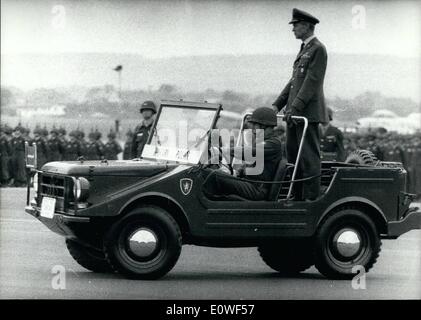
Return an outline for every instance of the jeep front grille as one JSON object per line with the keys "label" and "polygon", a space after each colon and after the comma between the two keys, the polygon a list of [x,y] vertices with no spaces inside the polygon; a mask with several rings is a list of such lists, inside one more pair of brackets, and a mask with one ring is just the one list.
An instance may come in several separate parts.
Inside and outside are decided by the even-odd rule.
{"label": "jeep front grille", "polygon": [[38,205],[40,205],[43,197],[45,196],[55,198],[56,200],[56,211],[66,211],[67,205],[66,205],[69,201],[70,194],[72,194],[68,191],[73,189],[73,183],[71,178],[59,175],[46,173],[41,173],[39,181],[39,190]]}

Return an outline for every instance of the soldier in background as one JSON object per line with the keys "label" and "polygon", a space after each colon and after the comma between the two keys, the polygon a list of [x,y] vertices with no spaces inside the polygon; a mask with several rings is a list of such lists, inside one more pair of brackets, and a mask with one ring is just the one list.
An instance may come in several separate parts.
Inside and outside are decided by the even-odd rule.
{"label": "soldier in background", "polygon": [[59,130],[54,127],[53,128],[50,132],[50,138],[47,142],[47,147],[49,152],[48,155],[48,161],[59,161],[63,160],[64,146],[62,142],[59,138]]}
{"label": "soldier in background", "polygon": [[42,167],[47,161],[48,153],[47,146],[46,142],[44,138],[45,134],[44,130],[38,127],[36,127],[33,132],[34,134],[34,138],[32,141],[32,145],[35,144],[37,148],[37,167],[38,169]]}
{"label": "soldier in background", "polygon": [[123,160],[128,160],[133,158],[131,156],[132,152],[132,147],[133,133],[131,129],[129,129],[126,134],[127,139],[124,145],[123,156]]}
{"label": "soldier in background", "polygon": [[25,159],[25,140],[24,135],[29,131],[20,125],[14,128],[13,134],[13,138],[11,140],[11,171],[13,179],[13,185],[16,187],[22,187],[26,186],[27,181]]}
{"label": "soldier in background", "polygon": [[118,158],[118,154],[122,152],[122,148],[116,140],[116,133],[112,131],[111,130],[107,136],[108,140],[105,144],[104,147],[104,158],[110,160],[117,160]]}
{"label": "soldier in background", "polygon": [[98,147],[99,158],[102,159],[104,158],[104,144],[101,139],[102,137],[102,133],[96,129],[95,132],[95,137]]}
{"label": "soldier in background", "polygon": [[333,119],[333,111],[331,108],[327,108],[329,121],[326,123],[321,123],[319,126],[320,142],[320,146],[321,156],[322,160],[335,161],[341,162],[345,160],[345,151],[343,141],[343,135],[341,131],[336,127],[331,124],[331,122]]}
{"label": "soldier in background", "polygon": [[146,144],[154,120],[154,116],[157,110],[155,103],[152,101],[145,101],[140,108],[140,113],[142,114],[143,118],[142,122],[135,128],[135,130],[132,141],[132,158],[137,158],[141,157],[142,152],[145,144]]}
{"label": "soldier in background", "polygon": [[0,126],[0,186],[6,186],[8,185],[10,181],[9,166],[9,161],[11,153],[11,148],[9,140],[6,134],[7,129],[8,131],[7,125],[3,126]]}
{"label": "soldier in background", "polygon": [[80,146],[80,152],[81,156],[85,157],[87,153],[87,142],[85,139],[85,134],[83,130],[78,128],[76,131],[76,136]]}
{"label": "soldier in background", "polygon": [[67,133],[65,128],[64,127],[60,127],[58,130],[58,138],[61,142],[63,146],[67,143],[66,135]]}
{"label": "soldier in background", "polygon": [[86,145],[86,151],[84,157],[87,160],[100,160],[102,155],[99,149],[99,145],[97,141],[97,133],[91,131],[88,136],[88,141]]}
{"label": "soldier in background", "polygon": [[69,161],[74,161],[78,159],[81,155],[80,144],[77,138],[78,133],[74,130],[69,133],[69,135],[70,139],[67,141],[64,147],[64,160]]}

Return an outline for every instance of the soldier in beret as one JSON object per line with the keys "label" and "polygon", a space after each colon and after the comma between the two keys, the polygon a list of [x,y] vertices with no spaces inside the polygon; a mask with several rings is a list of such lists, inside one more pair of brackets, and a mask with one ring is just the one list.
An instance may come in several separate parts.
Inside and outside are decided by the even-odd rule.
{"label": "soldier in beret", "polygon": [[285,114],[288,125],[286,134],[287,138],[286,143],[287,158],[288,162],[295,163],[300,141],[303,133],[304,124],[300,122],[293,122],[290,116],[303,116],[308,119],[309,124],[302,151],[297,178],[303,178],[315,176],[316,177],[303,183],[304,189],[301,183],[295,183],[294,196],[296,200],[304,199],[310,201],[314,200],[320,195],[320,174],[321,170],[320,153],[319,123],[324,123],[328,121],[323,90],[323,85],[327,64],[327,54],[325,46],[314,36],[315,25],[320,21],[307,12],[293,8],[292,19],[289,23],[293,25],[293,32],[296,38],[302,41],[301,48],[294,62],[292,76],[287,84],[273,104],[274,110],[278,112],[285,108]]}

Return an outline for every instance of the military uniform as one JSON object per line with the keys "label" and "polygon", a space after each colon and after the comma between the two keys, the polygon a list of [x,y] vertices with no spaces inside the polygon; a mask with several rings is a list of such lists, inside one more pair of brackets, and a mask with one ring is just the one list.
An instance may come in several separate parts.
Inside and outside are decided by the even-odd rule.
{"label": "military uniform", "polygon": [[47,140],[48,156],[48,161],[59,161],[63,160],[64,146],[63,142],[59,139],[57,130],[53,129],[50,133],[51,133],[51,138]]}
{"label": "military uniform", "polygon": [[[19,136],[14,136],[11,140],[11,155],[12,153],[11,162],[11,169],[14,185],[18,187],[25,186],[27,182],[26,168],[25,157],[25,138],[21,135]],[[19,126],[15,128],[15,132],[18,131],[22,134],[25,132],[25,128]]]}
{"label": "military uniform", "polygon": [[1,128],[0,139],[0,183],[1,185],[5,185],[9,183],[10,178],[9,169],[9,161],[11,153],[11,148],[10,143],[7,137],[5,131],[4,133],[5,128]]}
{"label": "military uniform", "polygon": [[123,152],[123,159],[125,160],[132,159],[132,148],[133,132],[130,130],[126,133],[127,139],[124,145]]}
{"label": "military uniform", "polygon": [[345,160],[345,151],[343,143],[343,135],[341,131],[336,127],[330,124],[326,127],[320,125],[320,134],[321,140],[320,145],[321,155],[321,159],[328,161],[337,161],[341,162]]}
{"label": "military uniform", "polygon": [[114,132],[110,132],[108,135],[109,140],[104,144],[104,149],[103,154],[104,152],[104,158],[110,160],[117,160],[118,158],[118,154],[122,152],[122,149],[118,142],[115,139],[116,136]]}
{"label": "military uniform", "polygon": [[64,152],[63,156],[64,160],[69,161],[74,161],[78,159],[81,155],[81,152],[80,143],[76,138],[76,132],[72,132],[68,135],[75,138],[73,140],[71,139],[67,141],[64,147]]}
{"label": "military uniform", "polygon": [[35,137],[32,141],[32,145],[34,145],[35,144],[37,148],[37,168],[39,169],[47,162],[48,152],[47,146],[45,141],[43,137],[39,136],[37,137]]}
{"label": "military uniform", "polygon": [[[208,177],[204,185],[204,193],[210,198],[220,195],[237,195],[243,198],[254,200],[264,200],[271,185],[258,182],[255,183],[233,178],[232,176],[224,173],[217,172]],[[273,131],[269,133],[265,132],[263,144],[264,162],[263,172],[258,175],[249,175],[244,177],[248,179],[260,181],[272,181],[278,167],[279,163],[282,158],[282,147],[281,138]],[[255,122],[274,127],[276,126],[276,114],[270,108],[257,108],[254,112],[249,122]],[[231,149],[231,156],[233,156],[235,151]],[[206,173],[210,173],[209,168]],[[259,114],[263,109],[263,113]]]}
{"label": "military uniform", "polygon": [[[285,107],[285,112],[294,116],[303,116],[307,118],[309,123],[302,150],[301,160],[298,167],[297,178],[303,178],[320,175],[321,169],[320,150],[319,123],[326,123],[328,120],[323,89],[323,85],[327,64],[327,54],[325,46],[314,36],[306,45],[302,44],[302,48],[294,61],[292,76],[287,84],[273,104],[279,112]],[[300,122],[296,124],[291,122],[287,127],[286,136],[286,149],[288,162],[295,163],[301,138],[303,132],[304,124]],[[314,199],[318,197],[320,193],[320,176],[304,182],[303,196],[307,199]],[[301,10],[293,9],[293,20],[289,23],[295,23],[301,21],[306,21],[315,24],[319,22],[316,18]],[[297,200],[302,197],[301,183],[295,183],[294,194]]]}

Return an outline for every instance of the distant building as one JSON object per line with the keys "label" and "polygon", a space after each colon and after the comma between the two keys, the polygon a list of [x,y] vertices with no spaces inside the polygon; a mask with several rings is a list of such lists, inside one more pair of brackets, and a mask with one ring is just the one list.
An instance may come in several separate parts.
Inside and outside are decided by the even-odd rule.
{"label": "distant building", "polygon": [[17,107],[16,112],[17,116],[24,118],[28,118],[36,116],[62,116],[66,114],[66,106],[64,105],[51,105],[53,106],[43,107],[27,107],[29,106],[23,107]]}
{"label": "distant building", "polygon": [[371,116],[358,119],[357,124],[357,129],[369,129],[384,128],[389,131],[397,132],[403,134],[410,134],[415,132],[421,129],[421,113],[412,113],[406,117],[402,117],[398,116],[393,112],[389,110],[382,109],[374,111]]}

